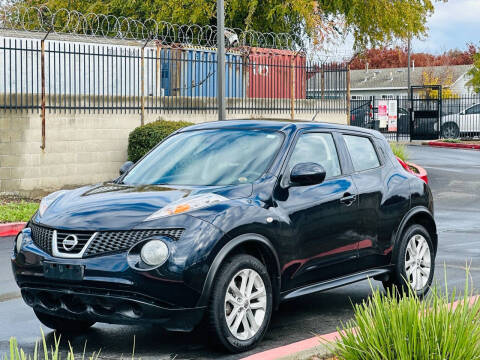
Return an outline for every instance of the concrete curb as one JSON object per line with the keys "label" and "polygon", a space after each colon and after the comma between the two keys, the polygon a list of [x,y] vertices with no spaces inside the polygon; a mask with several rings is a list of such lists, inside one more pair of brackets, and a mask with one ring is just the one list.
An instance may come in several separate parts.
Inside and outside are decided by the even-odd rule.
{"label": "concrete curb", "polygon": [[0,224],[0,237],[14,236],[24,228],[26,224],[26,222],[14,222],[16,223],[12,223]]}
{"label": "concrete curb", "polygon": [[325,359],[329,359],[333,357],[328,345],[333,342],[339,339],[340,336],[338,332],[331,333],[317,336],[296,342],[288,345],[282,346],[251,355],[242,359],[243,360],[272,360],[276,359],[287,360],[299,360],[308,359],[313,356],[316,356]]}
{"label": "concrete curb", "polygon": [[480,143],[479,145],[473,144],[451,143],[438,141],[430,141],[423,144],[430,146],[441,147],[454,148],[467,149],[480,150]]}

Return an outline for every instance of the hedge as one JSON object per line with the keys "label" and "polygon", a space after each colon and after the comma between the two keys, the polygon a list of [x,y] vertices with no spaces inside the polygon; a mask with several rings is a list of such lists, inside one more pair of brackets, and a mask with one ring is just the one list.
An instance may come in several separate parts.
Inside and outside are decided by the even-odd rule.
{"label": "hedge", "polygon": [[193,123],[182,121],[175,121],[157,120],[157,121],[138,127],[129,134],[128,149],[128,161],[136,162],[161,141],[178,129],[188,126],[193,125]]}

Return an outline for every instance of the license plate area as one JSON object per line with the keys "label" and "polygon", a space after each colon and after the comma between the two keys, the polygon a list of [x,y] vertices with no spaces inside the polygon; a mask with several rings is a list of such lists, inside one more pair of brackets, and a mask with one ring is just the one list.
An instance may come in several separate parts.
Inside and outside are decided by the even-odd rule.
{"label": "license plate area", "polygon": [[84,272],[84,265],[78,265],[57,263],[47,262],[43,263],[44,276],[47,278],[61,280],[73,280],[78,281],[83,280]]}

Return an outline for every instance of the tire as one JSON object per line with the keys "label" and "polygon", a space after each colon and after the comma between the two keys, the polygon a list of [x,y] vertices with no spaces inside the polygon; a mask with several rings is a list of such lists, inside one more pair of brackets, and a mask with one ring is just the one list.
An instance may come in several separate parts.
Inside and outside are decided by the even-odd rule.
{"label": "tire", "polygon": [[441,133],[442,137],[448,139],[453,138],[455,139],[460,137],[460,132],[459,128],[457,124],[453,122],[450,122],[443,124]]}
{"label": "tire", "polygon": [[70,319],[64,318],[48,314],[35,310],[34,311],[36,316],[41,323],[46,326],[61,333],[76,333],[83,332],[87,330],[96,323],[93,321]]}
{"label": "tire", "polygon": [[[397,292],[401,294],[414,294],[422,299],[428,292],[432,283],[433,279],[435,264],[435,252],[431,238],[427,230],[422,225],[414,224],[407,228],[404,232],[398,249],[396,252],[396,258],[392,259],[394,263],[394,269],[389,280],[383,282],[384,288],[392,293]],[[424,257],[417,259],[414,255],[416,251],[424,252]],[[426,249],[420,246],[427,246]]]}
{"label": "tire", "polygon": [[[208,310],[209,314],[210,330],[213,336],[211,338],[215,345],[220,345],[229,351],[235,353],[246,351],[256,346],[266,333],[271,317],[273,306],[272,286],[269,275],[264,265],[256,257],[241,254],[233,256],[224,263],[219,270],[211,296]],[[250,300],[249,282],[253,280],[250,293],[258,296]],[[233,284],[240,291],[234,290]],[[246,286],[242,286],[244,280]]]}

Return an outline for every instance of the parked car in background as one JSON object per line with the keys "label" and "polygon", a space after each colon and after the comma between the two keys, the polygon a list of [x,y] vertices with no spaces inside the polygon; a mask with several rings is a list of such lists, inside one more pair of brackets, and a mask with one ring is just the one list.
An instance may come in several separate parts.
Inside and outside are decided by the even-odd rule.
{"label": "parked car in background", "polygon": [[245,351],[255,346],[266,333],[272,314],[282,301],[371,278],[382,281],[384,286],[424,296],[428,291],[433,279],[438,238],[433,213],[433,198],[428,184],[400,166],[385,138],[377,131],[330,124],[243,120],[205,123],[184,128],[169,136],[136,164],[126,163],[122,168],[120,177],[113,181],[51,194],[43,199],[37,212],[17,236],[11,259],[13,272],[23,298],[43,324],[60,332],[85,330],[97,322],[128,324],[155,323],[169,330],[186,331],[207,324],[213,340],[233,352]]}
{"label": "parked car in background", "polygon": [[[480,135],[480,104],[475,104],[458,113],[442,116],[440,133],[443,138],[458,138],[463,135],[474,136]],[[438,130],[438,125],[436,125],[434,130]]]}

